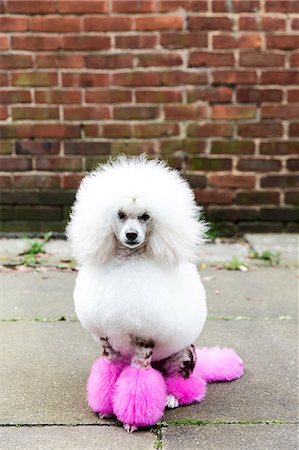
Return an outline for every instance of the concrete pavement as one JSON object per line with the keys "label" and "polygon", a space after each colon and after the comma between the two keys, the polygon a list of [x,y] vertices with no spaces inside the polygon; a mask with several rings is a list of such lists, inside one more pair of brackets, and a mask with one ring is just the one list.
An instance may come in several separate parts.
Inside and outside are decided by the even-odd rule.
{"label": "concrete pavement", "polygon": [[[75,318],[72,301],[72,291],[76,272],[69,270],[57,270],[40,266],[38,270],[30,268],[9,269],[9,263],[0,275],[2,292],[1,322],[2,360],[1,368],[0,449],[78,449],[123,450],[165,449],[169,450],[222,449],[228,450],[249,449],[283,449],[294,450],[298,448],[297,424],[298,420],[296,388],[298,384],[297,346],[298,332],[298,277],[294,252],[288,255],[280,265],[273,267],[262,266],[248,259],[249,271],[226,271],[220,263],[240,251],[240,244],[248,253],[249,245],[245,243],[217,248],[217,257],[212,258],[213,244],[209,244],[209,257],[200,269],[207,292],[209,308],[209,318],[197,344],[201,346],[232,346],[245,361],[245,375],[239,380],[229,383],[216,383],[208,385],[208,393],[203,403],[166,411],[162,422],[156,427],[129,435],[113,420],[100,420],[88,410],[85,398],[85,383],[91,363],[100,354],[96,344]],[[67,257],[62,253],[53,253],[52,261]],[[13,261],[17,253],[10,253],[5,261]],[[288,248],[286,235],[282,248]]]}

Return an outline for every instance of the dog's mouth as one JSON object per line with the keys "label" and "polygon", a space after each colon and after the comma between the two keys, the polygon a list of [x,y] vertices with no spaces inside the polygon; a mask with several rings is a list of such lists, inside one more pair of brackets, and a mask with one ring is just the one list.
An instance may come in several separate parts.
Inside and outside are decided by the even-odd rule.
{"label": "dog's mouth", "polygon": [[142,244],[139,242],[126,241],[122,243],[124,244],[123,245],[127,247],[128,248],[136,248]]}

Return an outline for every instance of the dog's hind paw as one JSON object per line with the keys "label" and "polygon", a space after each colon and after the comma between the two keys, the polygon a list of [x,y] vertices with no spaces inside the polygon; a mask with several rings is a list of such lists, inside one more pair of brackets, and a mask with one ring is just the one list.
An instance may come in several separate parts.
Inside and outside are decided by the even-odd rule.
{"label": "dog's hind paw", "polygon": [[177,398],[173,395],[167,395],[166,402],[166,406],[167,408],[172,409],[177,408],[179,406],[179,402]]}
{"label": "dog's hind paw", "polygon": [[123,424],[124,429],[129,433],[133,433],[133,432],[138,430],[138,427],[133,425],[127,424]]}

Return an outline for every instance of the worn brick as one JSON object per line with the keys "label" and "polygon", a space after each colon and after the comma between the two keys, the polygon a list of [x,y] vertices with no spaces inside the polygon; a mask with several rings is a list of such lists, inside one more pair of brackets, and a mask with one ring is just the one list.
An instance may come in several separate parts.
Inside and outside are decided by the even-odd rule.
{"label": "worn brick", "polygon": [[175,71],[163,72],[160,74],[161,84],[164,85],[184,85],[188,84],[193,85],[201,85],[207,83],[207,74],[205,70],[204,72],[198,71],[194,72],[194,71],[190,72],[182,70]]}
{"label": "worn brick", "polygon": [[137,120],[141,120],[154,119],[159,117],[160,113],[160,109],[157,107],[151,107],[131,106],[125,106],[121,107],[114,107],[113,115],[114,119],[121,120],[130,120],[134,119]]}
{"label": "worn brick", "polygon": [[76,90],[46,89],[48,90],[42,89],[44,90],[35,90],[35,103],[56,104],[74,104],[81,103],[81,90]]}
{"label": "worn brick", "polygon": [[259,172],[276,171],[280,171],[282,166],[281,161],[277,159],[271,159],[251,158],[240,158],[237,165],[237,170],[244,171]]}
{"label": "worn brick", "polygon": [[238,88],[237,91],[237,101],[240,102],[250,103],[271,102],[281,102],[283,97],[283,91],[280,89],[268,89],[246,88]]}
{"label": "worn brick", "polygon": [[183,8],[187,11],[198,12],[206,12],[208,8],[207,0],[160,0],[160,11],[165,12],[174,11]]}
{"label": "worn brick", "polygon": [[192,157],[194,158],[189,158],[187,162],[187,168],[191,170],[208,171],[222,171],[231,170],[232,166],[232,160],[228,158],[218,158],[196,157]]}
{"label": "worn brick", "polygon": [[65,120],[95,120],[110,119],[110,111],[108,107],[102,106],[98,107],[84,106],[64,106],[63,114]]}
{"label": "worn brick", "polygon": [[253,141],[237,141],[231,140],[227,141],[223,141],[217,140],[219,141],[212,141],[211,148],[211,153],[218,154],[236,154],[240,155],[245,154],[252,154],[254,153],[255,145]]}
{"label": "worn brick", "polygon": [[261,187],[273,187],[288,188],[299,187],[299,176],[297,175],[268,175],[262,177],[260,183],[261,183]]}
{"label": "worn brick", "polygon": [[156,86],[160,85],[160,73],[154,72],[134,72],[133,71],[129,72],[113,73],[112,78],[112,85],[117,86]]}
{"label": "worn brick", "polygon": [[299,141],[294,141],[288,140],[287,141],[283,141],[261,142],[260,145],[260,154],[271,155],[282,155],[295,154],[299,154]]}
{"label": "worn brick", "polygon": [[31,94],[30,90],[19,90],[13,89],[7,90],[9,89],[5,90],[1,90],[0,93],[0,103],[3,104],[24,103],[30,103],[31,101]]}
{"label": "worn brick", "polygon": [[7,86],[8,84],[8,74],[5,72],[0,72],[0,86]]}
{"label": "worn brick", "polygon": [[235,61],[234,56],[232,52],[226,53],[221,53],[205,51],[191,51],[189,57],[188,65],[191,67],[198,66],[234,66]]}
{"label": "worn brick", "polygon": [[257,111],[255,107],[248,106],[230,105],[216,105],[211,108],[211,118],[218,120],[222,119],[233,120],[237,120],[252,119],[256,117]]}
{"label": "worn brick", "polygon": [[32,155],[45,154],[50,155],[54,154],[58,155],[60,151],[60,141],[50,141],[44,140],[40,141],[34,140],[17,140],[15,143],[15,150],[17,155]]}
{"label": "worn brick", "polygon": [[112,89],[107,90],[97,89],[85,89],[85,101],[88,103],[126,103],[130,103],[132,100],[132,93],[130,90]]}
{"label": "worn brick", "polygon": [[25,54],[19,53],[20,54],[15,53],[13,54],[2,54],[0,60],[0,68],[3,69],[17,69],[28,68],[32,67],[33,61],[32,55]]}
{"label": "worn brick", "polygon": [[13,141],[7,140],[0,140],[0,154],[3,155],[7,155],[12,154],[13,148]]}
{"label": "worn brick", "polygon": [[181,31],[183,32],[175,32],[161,33],[160,43],[163,47],[168,48],[183,48],[192,47],[203,48],[207,47],[208,43],[207,33],[199,32],[187,32]]}
{"label": "worn brick", "polygon": [[223,137],[228,137],[232,136],[233,130],[232,126],[226,123],[213,124],[205,123],[207,124],[203,124],[191,123],[187,128],[187,134],[188,136],[199,137],[216,137],[214,136]]}
{"label": "worn brick", "polygon": [[85,141],[70,141],[65,143],[64,148],[66,155],[110,155],[111,151],[111,142],[100,141],[96,142],[96,141],[90,141],[83,140]]}
{"label": "worn brick", "polygon": [[248,208],[234,207],[236,208],[228,207],[214,208],[212,205],[207,212],[207,216],[208,220],[215,221],[217,222],[217,230],[219,225],[218,226],[219,221],[237,222],[241,220],[246,221],[251,221],[259,219],[259,213],[257,209]]}
{"label": "worn brick", "polygon": [[170,53],[148,53],[144,54],[140,54],[135,56],[137,62],[137,66],[144,67],[170,66],[169,67],[182,65],[183,61],[180,54]]}
{"label": "worn brick", "polygon": [[177,103],[182,101],[182,91],[173,89],[158,89],[153,90],[146,89],[148,90],[137,90],[135,96],[136,94],[136,102],[139,103]]}
{"label": "worn brick", "polygon": [[188,20],[188,28],[191,30],[207,30],[211,31],[216,30],[214,31],[225,30],[231,30],[233,26],[233,22],[230,17],[224,16],[203,16],[200,15],[196,16],[190,16]]}
{"label": "worn brick", "polygon": [[249,16],[240,16],[238,22],[240,30],[244,30],[249,31],[249,30],[268,31],[284,31],[286,28],[286,18],[282,17],[255,15],[251,15]]}
{"label": "worn brick", "polygon": [[235,13],[244,13],[249,12],[256,13],[258,12],[260,8],[260,4],[259,0],[233,0],[233,1],[229,3],[225,0],[213,0],[212,4],[212,8],[213,12],[219,13],[224,12],[231,13],[232,11]]}
{"label": "worn brick", "polygon": [[282,0],[284,1],[278,0],[266,0],[265,4],[265,8],[266,12],[285,13],[299,13],[299,5],[297,1],[295,0]]}
{"label": "worn brick", "polygon": [[81,158],[76,158],[48,157],[36,158],[36,169],[43,171],[69,171],[74,172],[82,170],[82,163]]}
{"label": "worn brick", "polygon": [[187,91],[187,102],[192,103],[200,100],[200,101],[212,103],[226,103],[231,102],[232,98],[232,90],[228,87],[206,88],[200,88],[196,87],[198,88],[193,88]]}
{"label": "worn brick", "polygon": [[62,185],[64,189],[77,189],[79,186],[81,181],[84,176],[85,175],[73,174],[66,174],[62,175]]}
{"label": "worn brick", "polygon": [[265,122],[263,123],[240,124],[239,123],[237,134],[242,137],[268,137],[274,136],[282,137],[282,124],[279,122]]}
{"label": "worn brick", "polygon": [[9,43],[8,36],[6,35],[1,35],[0,33],[0,50],[8,50],[9,48]]}
{"label": "worn brick", "polygon": [[35,107],[29,106],[23,107],[13,106],[11,111],[11,115],[13,120],[51,120],[59,118],[59,108],[51,106],[52,107]]}
{"label": "worn brick", "polygon": [[120,69],[124,68],[133,67],[133,55],[127,54],[113,54],[111,55],[89,55],[84,57],[85,65],[86,68],[97,69]]}
{"label": "worn brick", "polygon": [[212,71],[213,84],[226,84],[230,85],[241,84],[255,84],[257,81],[257,75],[255,71],[249,71],[229,70],[221,70],[217,71]]}
{"label": "worn brick", "polygon": [[62,85],[66,87],[97,87],[97,86],[101,87],[109,85],[109,75],[106,73],[94,73],[86,72],[84,73],[62,73]]}
{"label": "worn brick", "polygon": [[290,57],[290,63],[291,67],[299,67],[299,52],[294,52]]}
{"label": "worn brick", "polygon": [[31,175],[14,175],[14,188],[39,188],[43,189],[60,188],[60,177],[57,175],[43,175],[45,174]]}
{"label": "worn brick", "polygon": [[244,192],[237,192],[235,196],[235,200],[236,204],[245,205],[260,205],[275,204],[279,204],[279,192],[273,191],[246,191]]}
{"label": "worn brick", "polygon": [[137,1],[131,0],[113,0],[112,5],[112,11],[115,13],[122,13],[126,14],[131,13],[135,14],[136,13],[148,13],[155,12],[156,10],[157,5],[156,4],[156,0],[141,0]]}
{"label": "worn brick", "polygon": [[32,168],[32,160],[29,158],[6,157],[2,157],[0,161],[0,170],[5,171],[22,171],[31,170]]}
{"label": "worn brick", "polygon": [[253,189],[255,185],[255,175],[237,175],[227,174],[223,175],[215,174],[210,174],[208,178],[208,182],[209,186],[213,187],[226,188],[234,188]]}
{"label": "worn brick", "polygon": [[262,44],[262,38],[261,34],[254,33],[256,34],[242,34],[238,35],[228,34],[221,34],[213,36],[213,42],[212,40],[213,48],[218,49],[253,48],[261,48]]}
{"label": "worn brick", "polygon": [[84,60],[83,56],[78,54],[60,53],[42,53],[36,55],[36,66],[39,68],[80,68],[84,67]]}
{"label": "worn brick", "polygon": [[275,67],[284,66],[285,60],[285,55],[278,53],[271,52],[267,51],[243,51],[245,52],[240,52],[240,56],[239,61],[240,66],[249,67]]}
{"label": "worn brick", "polygon": [[25,86],[29,87],[48,86],[54,86],[58,84],[58,78],[57,73],[53,72],[16,72],[11,74],[11,82],[13,86]]}

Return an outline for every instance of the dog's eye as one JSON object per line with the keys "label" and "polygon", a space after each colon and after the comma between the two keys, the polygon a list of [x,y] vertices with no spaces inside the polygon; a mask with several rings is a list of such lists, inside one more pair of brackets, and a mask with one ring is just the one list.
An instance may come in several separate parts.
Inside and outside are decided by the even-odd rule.
{"label": "dog's eye", "polygon": [[147,213],[145,213],[138,218],[143,221],[148,221],[150,217]]}
{"label": "dog's eye", "polygon": [[120,211],[119,210],[118,215],[119,219],[123,220],[124,218],[125,220],[126,216],[124,212]]}

